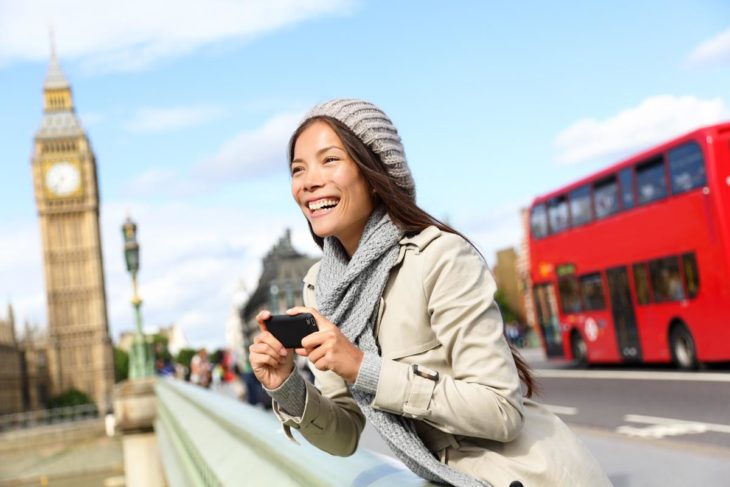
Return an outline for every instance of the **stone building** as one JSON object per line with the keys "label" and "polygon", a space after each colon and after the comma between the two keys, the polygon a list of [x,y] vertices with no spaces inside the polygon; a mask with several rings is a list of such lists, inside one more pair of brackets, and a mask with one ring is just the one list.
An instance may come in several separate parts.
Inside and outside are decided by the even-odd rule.
{"label": "stone building", "polygon": [[293,248],[291,241],[291,233],[288,228],[285,233],[266,255],[263,260],[263,268],[257,287],[241,310],[241,317],[243,336],[243,346],[245,352],[259,330],[255,317],[260,310],[267,309],[275,314],[284,312],[288,308],[303,304],[302,298],[303,278],[308,270],[318,259],[312,258],[297,251]]}
{"label": "stone building", "polygon": [[13,413],[21,411],[23,407],[22,398],[22,376],[20,364],[20,354],[16,337],[14,312],[12,306],[8,305],[7,315],[5,319],[0,319],[0,415]]}
{"label": "stone building", "polygon": [[23,410],[36,410],[45,408],[50,398],[50,392],[51,388],[48,363],[48,356],[47,349],[48,345],[47,334],[37,328],[31,328],[26,321],[23,338],[18,343],[20,355],[22,382]]}

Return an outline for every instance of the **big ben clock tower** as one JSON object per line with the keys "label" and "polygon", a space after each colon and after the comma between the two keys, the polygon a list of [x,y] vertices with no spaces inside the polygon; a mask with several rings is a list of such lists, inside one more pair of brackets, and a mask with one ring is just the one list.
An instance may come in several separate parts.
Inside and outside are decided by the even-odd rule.
{"label": "big ben clock tower", "polygon": [[53,394],[59,394],[71,388],[85,392],[94,400],[102,413],[111,406],[111,396],[114,380],[112,351],[108,328],[104,278],[99,223],[99,197],[95,158],[88,139],[75,113],[71,89],[52,50],[47,77],[43,89],[43,119],[34,139],[32,167],[35,196],[39,217],[42,241],[48,310],[49,350],[49,369]]}

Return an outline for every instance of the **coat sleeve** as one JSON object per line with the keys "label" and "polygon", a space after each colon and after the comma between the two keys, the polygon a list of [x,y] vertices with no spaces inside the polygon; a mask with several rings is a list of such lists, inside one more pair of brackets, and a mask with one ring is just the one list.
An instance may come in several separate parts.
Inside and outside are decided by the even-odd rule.
{"label": "coat sleeve", "polygon": [[[275,413],[284,426],[289,437],[289,428],[297,429],[305,439],[318,448],[333,455],[348,456],[355,452],[365,423],[364,415],[352,397],[344,380],[332,371],[320,371],[310,366],[315,376],[315,384],[306,383],[306,397],[304,411],[300,417],[290,416],[274,401],[273,408]],[[313,291],[305,286],[303,295],[305,306],[316,307]]]}
{"label": "coat sleeve", "polygon": [[523,407],[520,380],[511,352],[504,336],[502,318],[494,297],[496,286],[493,278],[483,261],[470,244],[457,235],[445,233],[421,251],[419,256],[421,275],[431,326],[451,365],[451,373],[439,375],[436,381],[416,374],[410,362],[382,359],[378,386],[373,406],[380,409],[424,421],[445,432],[506,442],[515,438],[521,430],[523,419]]}
{"label": "coat sleeve", "polygon": [[[325,372],[315,371],[315,385],[306,382],[306,398],[304,410],[300,417],[290,416],[275,401],[273,407],[276,415],[285,427],[297,429],[305,439],[316,447],[333,455],[342,456],[352,455],[356,450],[365,421],[364,416],[350,394],[344,381],[334,373],[329,371]],[[291,437],[288,431],[287,435]]]}

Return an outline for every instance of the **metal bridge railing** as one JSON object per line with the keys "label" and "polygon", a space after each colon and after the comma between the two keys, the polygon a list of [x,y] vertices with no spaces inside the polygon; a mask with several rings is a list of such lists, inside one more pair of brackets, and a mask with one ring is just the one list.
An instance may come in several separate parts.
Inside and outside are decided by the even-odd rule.
{"label": "metal bridge railing", "polygon": [[287,439],[279,423],[271,413],[192,385],[171,379],[161,379],[156,386],[158,413],[155,428],[164,470],[169,484],[176,486],[215,486],[268,485],[285,486],[380,487],[396,485],[400,487],[424,487],[432,485],[408,471],[362,448],[353,455],[345,458],[332,456],[315,448],[302,439],[299,446]]}
{"label": "metal bridge railing", "polygon": [[95,405],[91,404],[73,406],[31,411],[2,415],[0,415],[0,432],[37,427],[45,425],[77,421],[94,418],[98,418],[98,411]]}

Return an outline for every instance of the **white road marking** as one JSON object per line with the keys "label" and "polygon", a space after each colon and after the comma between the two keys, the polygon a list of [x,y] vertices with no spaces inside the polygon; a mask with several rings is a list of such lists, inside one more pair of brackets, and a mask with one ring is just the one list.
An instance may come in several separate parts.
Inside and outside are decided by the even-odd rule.
{"label": "white road marking", "polygon": [[553,378],[607,379],[635,380],[701,381],[704,382],[730,382],[730,374],[726,373],[703,373],[681,372],[653,372],[598,370],[592,371],[572,370],[550,369],[536,369],[532,372],[538,377]]}
{"label": "white road marking", "polygon": [[730,434],[730,425],[703,422],[699,421],[686,420],[678,419],[649,416],[628,414],[624,416],[624,420],[628,422],[663,425],[664,424],[689,424],[702,425],[708,431],[724,433]]}
{"label": "white road marking", "polygon": [[673,424],[660,424],[643,427],[623,426],[619,427],[615,430],[619,433],[634,437],[651,438],[662,438],[666,436],[676,436],[690,434],[696,434],[703,433],[707,431],[703,424],[696,423],[677,423]]}
{"label": "white road marking", "polygon": [[577,415],[578,409],[574,407],[562,406],[555,405],[543,404],[544,407],[555,414],[564,415]]}

